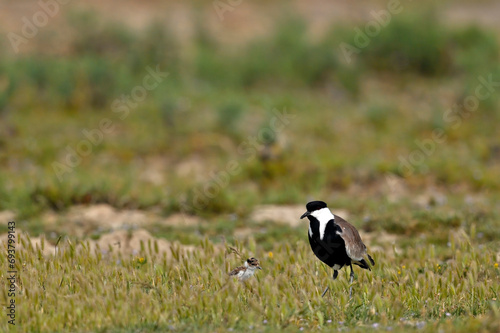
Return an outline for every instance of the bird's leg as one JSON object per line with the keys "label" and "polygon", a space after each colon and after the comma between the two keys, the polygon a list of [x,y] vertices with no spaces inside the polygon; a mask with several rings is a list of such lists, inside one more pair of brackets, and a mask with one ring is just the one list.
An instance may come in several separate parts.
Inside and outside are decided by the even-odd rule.
{"label": "bird's leg", "polygon": [[[335,280],[336,279],[338,275],[338,271],[336,270],[334,270],[333,276],[333,280]],[[329,289],[329,287],[327,286],[322,294],[322,297],[324,297],[324,296]]]}
{"label": "bird's leg", "polygon": [[350,264],[351,273],[350,274],[350,286],[349,295],[351,299],[352,297],[352,285],[354,277],[354,274],[352,264]]}

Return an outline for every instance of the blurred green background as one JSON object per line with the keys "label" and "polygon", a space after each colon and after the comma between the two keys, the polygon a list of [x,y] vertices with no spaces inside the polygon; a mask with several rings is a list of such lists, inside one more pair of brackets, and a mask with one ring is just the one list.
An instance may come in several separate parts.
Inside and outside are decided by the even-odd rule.
{"label": "blurred green background", "polygon": [[[312,198],[326,201],[333,207],[348,211],[352,222],[366,232],[379,231],[407,235],[426,235],[436,242],[447,243],[449,229],[477,227],[483,243],[499,238],[500,138],[498,130],[500,81],[498,3],[490,1],[401,2],[392,14],[384,1],[345,2],[341,1],[244,1],[230,5],[225,2],[111,1],[59,4],[46,11],[36,1],[2,2],[0,72],[0,211],[17,221],[18,227],[35,235],[45,232],[53,243],[60,234],[97,237],[108,229],[70,224],[65,214],[75,205],[107,204],[117,210],[140,210],[153,214],[144,227],[160,236],[194,244],[201,236],[234,238],[238,230],[252,227],[259,243],[266,248],[284,234],[301,240],[306,228],[278,227],[251,218],[260,205],[303,205]],[[168,73],[152,90],[144,89],[144,79],[155,69]],[[182,212],[178,225],[164,225],[162,219]],[[277,114],[292,115],[275,130]],[[203,223],[185,224],[193,216],[199,217]],[[55,14],[45,22],[41,11]]]}
{"label": "blurred green background", "polygon": [[[7,221],[16,220],[17,327],[0,321],[0,330],[54,332],[270,331],[369,330],[439,332],[498,332],[500,278],[500,62],[500,1],[319,0],[271,1],[49,0],[0,0],[0,107],[0,221],[5,224],[0,243],[6,244]],[[376,263],[372,271],[355,269],[354,298],[348,298],[348,269],[333,283],[330,269],[315,259],[307,242],[307,221],[299,219],[308,200],[325,200],[334,213],[347,219],[358,229]],[[263,269],[245,285],[231,280],[226,273],[252,255],[261,260]],[[2,290],[8,290],[6,269],[0,275]],[[328,282],[332,292],[323,298],[319,295]],[[6,305],[13,298],[4,291],[0,303]],[[7,256],[0,256],[0,266],[7,267]]]}

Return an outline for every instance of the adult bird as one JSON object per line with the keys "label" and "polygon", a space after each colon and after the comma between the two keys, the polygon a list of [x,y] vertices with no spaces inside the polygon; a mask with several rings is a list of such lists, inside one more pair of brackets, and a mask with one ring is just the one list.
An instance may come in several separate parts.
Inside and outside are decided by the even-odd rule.
{"label": "adult bird", "polygon": [[[301,216],[302,220],[305,216],[310,220],[308,235],[311,248],[314,253],[322,262],[334,269],[333,280],[337,278],[338,274],[338,270],[345,266],[350,266],[351,271],[350,276],[350,289],[349,294],[352,298],[352,285],[354,274],[352,264],[357,265],[365,269],[371,270],[370,266],[373,266],[375,263],[371,256],[367,253],[367,249],[355,227],[340,217],[332,214],[324,201],[310,201],[306,206],[307,211]],[[321,296],[323,297],[329,289],[328,285]],[[369,264],[366,259],[371,263]]]}

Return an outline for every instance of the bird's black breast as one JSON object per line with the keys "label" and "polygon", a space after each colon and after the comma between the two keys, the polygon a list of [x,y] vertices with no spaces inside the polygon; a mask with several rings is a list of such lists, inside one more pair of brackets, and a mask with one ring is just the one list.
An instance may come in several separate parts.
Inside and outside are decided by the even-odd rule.
{"label": "bird's black breast", "polygon": [[350,264],[351,260],[347,255],[345,248],[345,242],[337,233],[337,231],[342,232],[341,228],[336,224],[335,224],[333,219],[328,222],[325,229],[323,239],[320,238],[320,223],[313,217],[310,221],[310,227],[313,235],[309,234],[309,240],[312,250],[319,259],[330,267],[337,265],[342,266]]}

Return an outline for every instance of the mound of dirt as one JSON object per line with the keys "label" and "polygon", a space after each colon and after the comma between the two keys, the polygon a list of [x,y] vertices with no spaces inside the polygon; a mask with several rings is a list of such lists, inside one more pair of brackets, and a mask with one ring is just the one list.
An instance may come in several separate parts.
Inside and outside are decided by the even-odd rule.
{"label": "mound of dirt", "polygon": [[175,213],[162,220],[160,223],[163,225],[170,226],[197,226],[201,224],[202,220],[198,217],[181,213]]}
{"label": "mound of dirt", "polygon": [[[306,222],[300,220],[300,217],[306,210],[304,205],[260,205],[255,208],[250,217],[250,220],[257,222],[263,222],[267,221],[284,224],[288,225],[292,227],[297,227],[302,225]],[[331,209],[334,214],[340,216],[345,219],[347,219],[348,215],[347,211],[341,210]]]}
{"label": "mound of dirt", "polygon": [[118,211],[112,206],[105,204],[98,204],[96,205],[85,206],[81,205],[71,207],[66,216],[66,220],[75,228],[80,231],[76,236],[82,236],[92,230],[113,230],[121,228],[130,228],[142,226],[152,219],[146,212],[137,210],[124,210]]}
{"label": "mound of dirt", "polygon": [[[43,241],[44,245],[42,250],[42,237],[31,237],[19,230],[16,230],[15,247],[17,251],[31,247],[35,250],[40,249],[44,256],[50,256],[54,255],[58,252],[65,251],[69,246],[70,242],[76,245],[77,250],[82,248],[82,246],[88,246],[91,253],[95,253],[96,250],[100,250],[102,254],[119,253],[126,255],[138,255],[141,253],[156,253],[156,248],[159,254],[165,253],[168,260],[172,257],[172,250],[174,249],[182,254],[187,254],[194,251],[196,247],[192,245],[184,245],[177,243],[173,243],[166,240],[153,237],[149,232],[143,229],[138,229],[134,230],[118,230],[102,235],[100,239],[96,240],[88,240],[73,242],[65,239],[61,240],[57,248],[46,240]],[[2,234],[0,237],[0,249],[7,249],[8,239],[8,234]],[[19,235],[23,239],[19,242]]]}
{"label": "mound of dirt", "polygon": [[107,204],[97,204],[95,205],[79,205],[71,207],[67,213],[59,214],[50,211],[46,212],[41,215],[41,220],[45,227],[50,226],[53,230],[56,226],[59,232],[80,238],[93,234],[118,230],[131,230],[157,224],[168,226],[198,226],[204,221],[199,217],[178,213],[165,217],[151,211],[131,210],[119,210]]}
{"label": "mound of dirt", "polygon": [[134,231],[119,230],[103,235],[99,240],[90,243],[92,247],[96,245],[105,253],[110,252],[118,252],[127,255],[136,255],[140,253],[141,249],[147,252],[151,251],[156,253],[155,248],[156,247],[159,253],[166,253],[167,258],[171,258],[173,245],[180,248],[181,252],[186,253],[194,251],[195,247],[196,246],[175,244],[163,239],[159,239],[154,237],[147,231],[143,229],[132,230]]}
{"label": "mound of dirt", "polygon": [[5,211],[0,211],[0,221],[6,221],[4,222],[10,221],[14,221],[16,216],[17,215],[13,212],[9,210],[3,210]]}
{"label": "mound of dirt", "polygon": [[[21,250],[19,249],[24,249],[31,246],[35,250],[40,249],[43,255],[46,256],[53,255],[55,252],[55,247],[46,240],[44,238],[43,245],[42,249],[42,237],[28,237],[25,233],[18,229],[16,229],[15,236],[15,243],[11,245],[13,245],[16,251]],[[0,235],[0,249],[6,251],[8,248],[8,234],[6,233]],[[23,235],[23,241],[19,242],[19,235]],[[30,242],[28,244],[28,238]]]}

